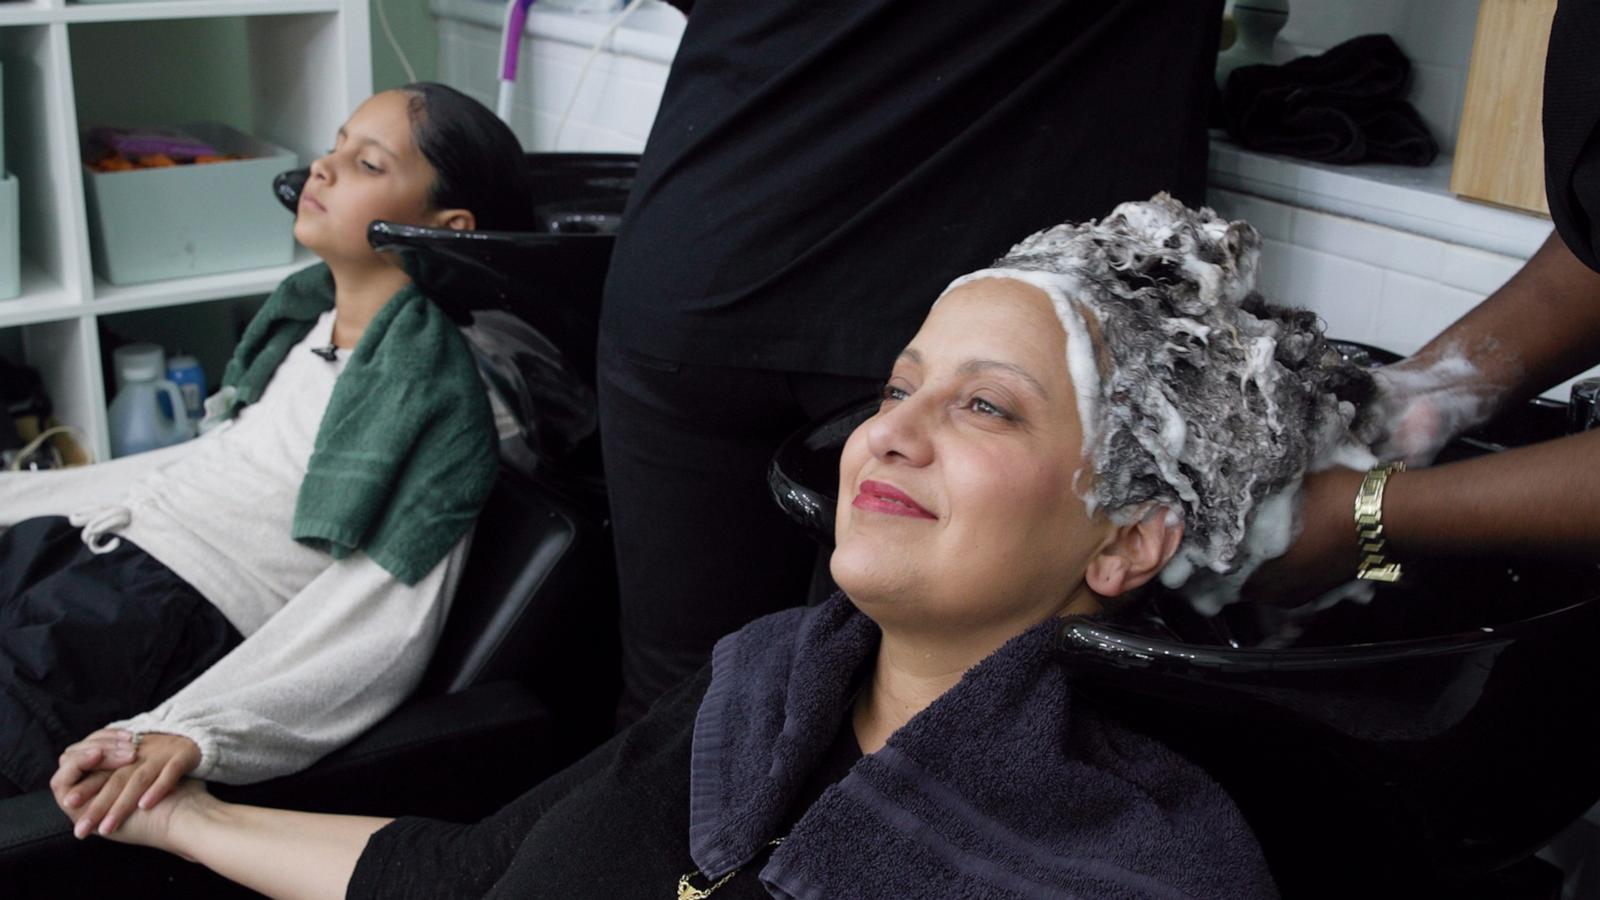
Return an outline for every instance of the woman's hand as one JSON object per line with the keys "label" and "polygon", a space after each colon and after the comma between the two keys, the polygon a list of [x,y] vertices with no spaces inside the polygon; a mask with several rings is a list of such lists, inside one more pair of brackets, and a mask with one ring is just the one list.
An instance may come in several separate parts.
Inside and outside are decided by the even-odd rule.
{"label": "woman's hand", "polygon": [[81,839],[96,831],[109,836],[137,809],[152,810],[200,761],[200,750],[194,742],[181,736],[154,733],[143,735],[136,746],[127,732],[101,730],[69,748],[62,755],[60,768],[50,784],[59,807],[70,817],[75,818],[74,834]]}
{"label": "woman's hand", "polygon": [[1341,467],[1307,475],[1303,484],[1299,517],[1300,531],[1287,553],[1263,564],[1244,587],[1245,599],[1276,605],[1291,606],[1310,601],[1354,578],[1358,561],[1356,533],[1353,517],[1354,500],[1364,477],[1362,472]]}
{"label": "woman's hand", "polygon": [[[219,802],[208,793],[203,782],[187,778],[181,780],[160,805],[152,809],[136,809],[116,830],[104,835],[108,840],[165,850],[176,854],[189,861],[196,860],[179,848],[175,823],[181,818],[202,814],[206,806],[216,806]],[[71,816],[73,811],[62,809]]]}

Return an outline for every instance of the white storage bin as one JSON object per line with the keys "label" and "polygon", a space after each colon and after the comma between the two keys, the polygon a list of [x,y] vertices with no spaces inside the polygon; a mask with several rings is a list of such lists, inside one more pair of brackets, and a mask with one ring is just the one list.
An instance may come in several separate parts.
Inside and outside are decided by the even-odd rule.
{"label": "white storage bin", "polygon": [[5,173],[0,180],[0,300],[15,298],[20,292],[20,239],[19,182],[15,176]]}
{"label": "white storage bin", "polygon": [[84,166],[92,255],[96,272],[104,280],[120,285],[287,264],[293,256],[293,218],[276,200],[270,184],[277,174],[299,166],[294,153],[219,124],[205,123],[180,126],[181,130],[225,153],[246,157],[238,161],[103,173]]}

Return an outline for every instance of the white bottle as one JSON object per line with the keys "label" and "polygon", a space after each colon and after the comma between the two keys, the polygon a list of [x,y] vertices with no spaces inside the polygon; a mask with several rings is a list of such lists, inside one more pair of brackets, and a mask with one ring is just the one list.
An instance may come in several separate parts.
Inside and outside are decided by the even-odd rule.
{"label": "white bottle", "polygon": [[1235,44],[1218,56],[1215,72],[1218,89],[1225,89],[1229,76],[1234,69],[1248,65],[1279,64],[1286,61],[1287,52],[1278,42],[1278,34],[1286,26],[1289,16],[1289,0],[1237,0],[1231,11],[1237,32]]}
{"label": "white bottle", "polygon": [[[192,433],[182,393],[176,385],[161,377],[164,373],[164,353],[154,345],[132,345],[119,349],[114,355],[116,374],[120,387],[108,411],[108,419],[112,457],[119,457],[160,448],[186,440]],[[163,411],[159,398],[164,393],[174,414],[170,417]]]}

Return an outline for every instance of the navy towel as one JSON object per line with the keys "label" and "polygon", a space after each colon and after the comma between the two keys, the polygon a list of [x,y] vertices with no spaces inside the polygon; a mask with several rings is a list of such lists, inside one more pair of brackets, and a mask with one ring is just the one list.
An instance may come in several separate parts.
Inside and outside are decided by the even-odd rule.
{"label": "navy towel", "polygon": [[[1272,898],[1278,896],[1258,844],[1231,799],[1203,771],[1158,742],[1074,702],[1069,676],[1055,653],[1060,623],[1052,619],[1022,634],[966,673],[957,685],[892,736],[885,748],[864,757],[806,811],[759,875],[777,897],[1152,898]],[[849,727],[853,678],[876,652],[879,630],[840,593],[816,608],[775,613],[720,641],[714,652],[712,682],[698,714],[692,752],[690,849],[696,866],[713,880],[751,860],[774,838],[789,806],[841,727]]]}

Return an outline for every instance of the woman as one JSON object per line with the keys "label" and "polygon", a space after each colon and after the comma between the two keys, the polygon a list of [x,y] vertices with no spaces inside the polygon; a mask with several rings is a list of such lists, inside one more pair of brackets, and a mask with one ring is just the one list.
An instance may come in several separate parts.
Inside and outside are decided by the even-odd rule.
{"label": "woman", "polygon": [[[378,255],[366,241],[367,225],[379,219],[446,228],[522,228],[533,211],[520,148],[510,131],[478,103],[442,85],[418,84],[373,96],[340,128],[334,148],[312,163],[294,224],[296,238],[323,261],[286,279],[247,328],[212,406],[214,429],[181,446],[73,471],[0,476],[0,603],[0,796],[52,786],[68,797],[78,833],[114,831],[136,805],[151,807],[184,775],[235,783],[263,780],[302,769],[388,714],[416,684],[437,639],[473,521],[496,478],[495,422],[470,352],[452,321],[416,289],[392,256]],[[58,769],[60,753],[71,744],[73,765]]]}
{"label": "woman", "polygon": [[[803,602],[817,549],[770,504],[763,475],[782,439],[819,415],[871,395],[950,275],[986,264],[1008,241],[1050,222],[1100,216],[1120,201],[1164,190],[1196,204],[1205,196],[1209,98],[1223,9],[1222,0],[1050,0],[1022,3],[861,0],[825,15],[809,0],[670,0],[688,14],[624,216],[603,294],[598,389],[603,455],[618,568],[624,693],[619,720],[631,723],[658,697],[705,664],[717,639],[758,617]],[[712,494],[721,498],[715,516],[698,516],[695,528],[661,527]]]}
{"label": "woman", "polygon": [[1257,504],[1291,486],[1324,447],[1344,443],[1354,408],[1331,393],[1345,371],[1304,316],[1263,308],[1249,292],[1258,240],[1252,229],[1162,198],[1121,207],[1102,223],[1058,227],[1031,237],[994,267],[961,278],[945,293],[896,363],[878,412],[851,435],[842,457],[833,574],[844,591],[817,607],[772,614],[721,640],[710,667],[666,696],[629,730],[478,825],[301,814],[221,804],[191,783],[153,815],[135,814],[119,837],[181,853],[265,893],[283,896],[475,896],[736,897],[1276,897],[1256,841],[1226,794],[1198,768],[1077,697],[1053,652],[1062,616],[1095,614],[1130,599],[1176,557],[1217,571],[1236,564]]}

